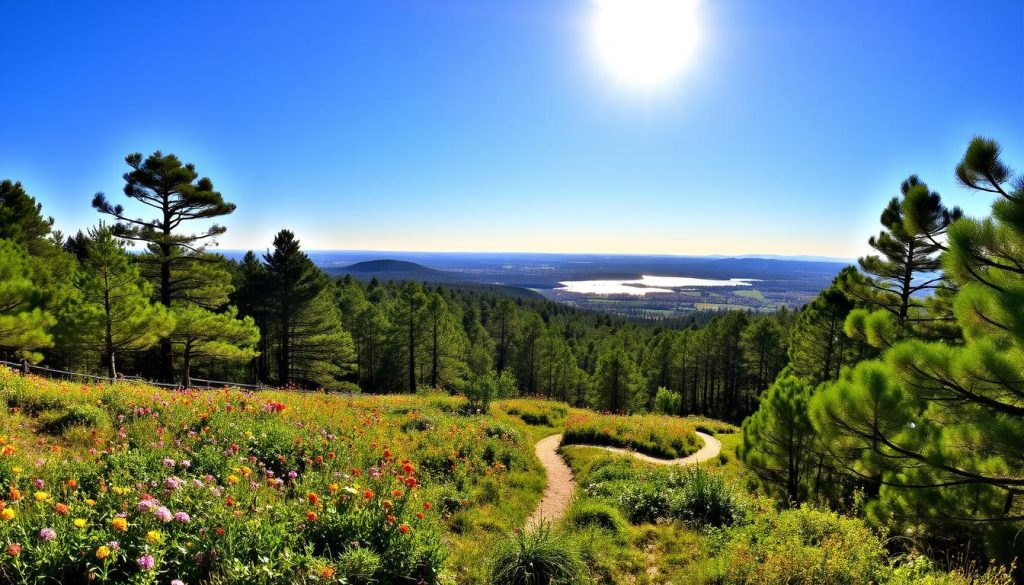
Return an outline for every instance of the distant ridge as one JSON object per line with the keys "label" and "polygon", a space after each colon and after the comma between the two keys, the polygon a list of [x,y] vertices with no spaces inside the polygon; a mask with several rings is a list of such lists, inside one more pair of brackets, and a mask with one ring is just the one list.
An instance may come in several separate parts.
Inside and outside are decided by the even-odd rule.
{"label": "distant ridge", "polygon": [[375,278],[381,281],[412,281],[444,286],[454,289],[489,293],[518,298],[543,299],[542,295],[534,291],[519,287],[480,283],[469,281],[462,275],[456,272],[434,269],[414,262],[392,259],[380,259],[357,262],[346,266],[330,267],[324,268],[327,273],[336,276],[350,275],[362,281],[367,281]]}
{"label": "distant ridge", "polygon": [[393,273],[428,273],[438,275],[444,274],[442,271],[436,270],[414,262],[392,259],[375,260],[358,262],[338,269],[352,273],[378,273],[382,272]]}

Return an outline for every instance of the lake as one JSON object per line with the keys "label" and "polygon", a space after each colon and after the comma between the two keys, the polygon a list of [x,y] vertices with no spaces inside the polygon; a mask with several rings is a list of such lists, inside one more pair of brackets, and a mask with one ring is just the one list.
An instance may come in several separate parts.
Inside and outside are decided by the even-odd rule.
{"label": "lake", "polygon": [[560,282],[561,286],[556,290],[582,294],[611,295],[624,295],[644,296],[648,294],[672,293],[679,289],[693,288],[750,286],[755,279],[736,278],[728,279],[709,279],[688,277],[643,275],[640,280],[598,280],[566,281]]}

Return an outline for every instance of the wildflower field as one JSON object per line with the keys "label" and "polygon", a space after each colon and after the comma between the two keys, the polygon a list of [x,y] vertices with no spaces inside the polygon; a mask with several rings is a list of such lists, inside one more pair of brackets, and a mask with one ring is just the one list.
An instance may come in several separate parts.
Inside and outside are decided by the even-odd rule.
{"label": "wildflower field", "polygon": [[702,444],[694,431],[728,432],[735,429],[729,425],[697,417],[682,418],[663,415],[610,415],[575,409],[565,418],[565,429],[562,445],[579,444],[605,446],[632,449],[648,455],[670,459],[684,457],[698,450]]}
{"label": "wildflower field", "polygon": [[25,377],[0,368],[0,394],[6,406],[0,414],[0,581],[15,583],[241,583],[278,582],[397,583],[474,582],[482,574],[488,544],[523,524],[544,488],[544,473],[532,455],[531,428],[514,416],[480,416],[467,411],[463,399],[444,396],[350,396],[274,391],[253,394],[234,390],[174,392],[138,384],[86,385]]}

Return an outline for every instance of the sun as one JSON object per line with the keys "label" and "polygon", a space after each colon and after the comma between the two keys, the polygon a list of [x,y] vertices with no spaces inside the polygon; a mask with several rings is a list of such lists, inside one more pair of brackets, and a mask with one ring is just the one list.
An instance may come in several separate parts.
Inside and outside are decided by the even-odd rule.
{"label": "sun", "polygon": [[593,0],[597,8],[593,25],[593,41],[598,54],[605,67],[620,83],[643,89],[651,89],[668,84],[676,79],[690,61],[698,40],[698,27],[695,13],[697,0]]}

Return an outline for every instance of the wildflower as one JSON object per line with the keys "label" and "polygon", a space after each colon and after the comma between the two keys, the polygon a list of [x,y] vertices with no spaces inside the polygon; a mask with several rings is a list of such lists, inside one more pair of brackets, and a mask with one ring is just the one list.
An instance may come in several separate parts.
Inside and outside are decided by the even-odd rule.
{"label": "wildflower", "polygon": [[45,487],[45,482],[42,478],[37,478],[34,480],[34,484],[37,490],[43,490]]}
{"label": "wildflower", "polygon": [[19,466],[16,466],[11,469],[12,473],[17,474],[15,475],[20,474],[23,472],[23,468]]}
{"label": "wildflower", "polygon": [[161,540],[161,535],[158,531],[154,530],[149,530],[146,535],[146,541],[151,544],[158,544]]}
{"label": "wildflower", "polygon": [[84,528],[87,524],[86,520],[82,518],[77,518],[73,520],[73,524],[76,528],[80,529]]}
{"label": "wildflower", "polygon": [[155,560],[153,556],[148,554],[146,554],[139,557],[137,561],[138,567],[144,571],[151,570],[155,564]]}
{"label": "wildflower", "polygon": [[67,487],[73,490],[78,488],[78,481],[74,479],[69,479],[66,483]]}
{"label": "wildflower", "polygon": [[335,493],[339,490],[339,485],[336,483],[330,483],[327,488],[329,493]]}
{"label": "wildflower", "polygon": [[166,467],[171,468],[175,466],[176,465],[176,461],[174,459],[170,458],[165,458],[163,461],[163,465]]}
{"label": "wildflower", "polygon": [[191,468],[191,464],[190,460],[182,460],[179,464],[182,468],[187,469]]}
{"label": "wildflower", "polygon": [[322,568],[320,573],[322,578],[329,579],[333,577],[335,573],[335,568],[328,566]]}
{"label": "wildflower", "polygon": [[393,457],[392,452],[388,449],[386,448],[383,453],[383,458],[387,460],[389,460]]}
{"label": "wildflower", "polygon": [[34,493],[34,497],[37,502],[43,502],[49,498],[49,494],[44,491],[37,491]]}
{"label": "wildflower", "polygon": [[168,522],[173,518],[172,514],[168,508],[161,506],[153,511],[154,516],[159,520],[163,522]]}
{"label": "wildflower", "polygon": [[411,529],[408,525],[403,523],[399,526],[399,530],[400,530],[402,534],[407,534],[409,533]]}
{"label": "wildflower", "polygon": [[390,500],[385,500],[382,502],[382,506],[386,509],[391,509],[393,506],[393,502]]}
{"label": "wildflower", "polygon": [[18,543],[12,543],[7,547],[6,552],[9,556],[15,557],[19,555],[22,549],[21,545]]}
{"label": "wildflower", "polygon": [[312,492],[308,492],[307,495],[307,500],[308,500],[310,504],[315,504],[319,501],[319,497],[316,493]]}
{"label": "wildflower", "polygon": [[65,515],[69,513],[69,508],[67,504],[62,503],[58,503],[54,505],[55,512],[60,515]]}
{"label": "wildflower", "polygon": [[3,456],[8,456],[12,455],[16,452],[16,448],[12,445],[8,444],[3,447],[2,452]]}
{"label": "wildflower", "polygon": [[117,531],[126,531],[128,527],[128,523],[126,519],[122,517],[115,517],[111,522],[113,529]]}
{"label": "wildflower", "polygon": [[156,500],[147,498],[140,501],[137,506],[137,510],[140,512],[148,512],[157,506]]}
{"label": "wildflower", "polygon": [[163,484],[165,489],[169,491],[173,491],[179,489],[181,486],[182,482],[178,477],[172,476],[165,479]]}
{"label": "wildflower", "polygon": [[316,521],[318,517],[315,511],[308,511],[306,515],[307,519],[311,522],[316,522]]}
{"label": "wildflower", "polygon": [[409,462],[408,461],[403,463],[402,468],[404,473],[409,474],[413,473],[414,469],[413,465]]}
{"label": "wildflower", "polygon": [[395,497],[399,497],[403,494],[402,493],[401,491],[396,489],[392,491],[392,495]]}
{"label": "wildflower", "polygon": [[414,489],[418,487],[418,482],[416,478],[411,476],[409,476],[405,481],[406,484],[409,488]]}
{"label": "wildflower", "polygon": [[106,545],[101,545],[96,549],[95,554],[96,558],[102,560],[108,558],[111,554],[111,548]]}
{"label": "wildflower", "polygon": [[185,585],[185,583],[181,580],[179,579],[175,579],[170,582],[170,585]]}
{"label": "wildflower", "polygon": [[431,503],[429,502],[424,502],[423,504],[423,508],[426,510],[430,510],[432,507]]}
{"label": "wildflower", "polygon": [[187,512],[180,511],[174,514],[174,520],[180,523],[187,524],[191,522],[191,518]]}
{"label": "wildflower", "polygon": [[4,508],[0,513],[0,518],[7,521],[13,520],[17,515],[14,509],[10,508]]}
{"label": "wildflower", "polygon": [[220,527],[215,528],[215,532],[218,536],[222,536],[223,535],[225,531],[224,528]]}
{"label": "wildflower", "polygon": [[12,486],[9,489],[9,495],[10,499],[15,500],[19,500],[22,498],[22,494],[20,490]]}
{"label": "wildflower", "polygon": [[368,500],[373,499],[374,495],[375,495],[373,491],[369,489],[367,489],[363,494],[364,498]]}
{"label": "wildflower", "polygon": [[86,499],[85,502],[87,505],[91,507],[95,505],[96,501],[90,498],[91,499]]}
{"label": "wildflower", "polygon": [[40,530],[39,535],[40,539],[45,542],[49,542],[53,540],[56,536],[56,532],[51,528],[47,527]]}
{"label": "wildflower", "polygon": [[238,483],[239,482],[239,478],[237,476],[233,475],[229,475],[227,478],[228,483],[232,485],[234,485]]}
{"label": "wildflower", "polygon": [[425,514],[422,512],[417,512],[416,515],[417,518],[421,520],[425,518]]}

